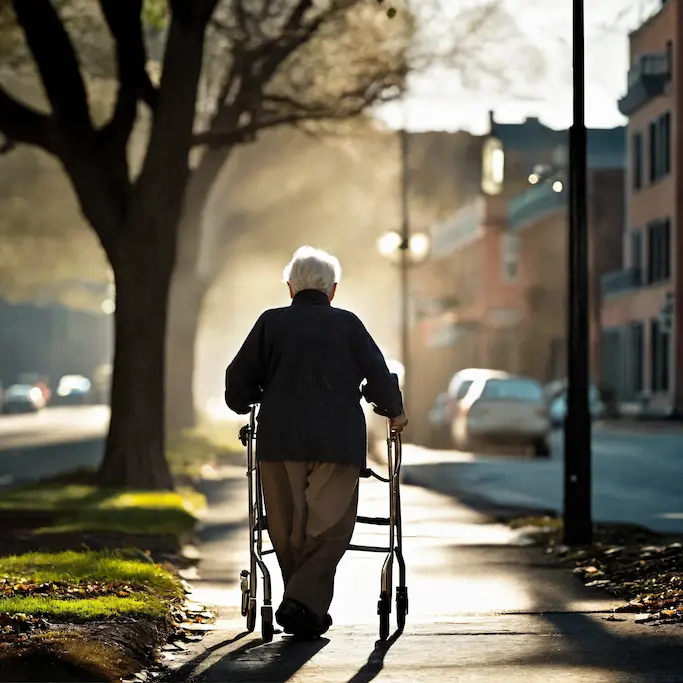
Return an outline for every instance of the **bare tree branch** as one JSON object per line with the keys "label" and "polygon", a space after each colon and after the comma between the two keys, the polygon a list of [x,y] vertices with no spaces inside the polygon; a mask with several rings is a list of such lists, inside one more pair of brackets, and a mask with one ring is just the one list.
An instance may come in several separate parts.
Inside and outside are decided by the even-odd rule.
{"label": "bare tree branch", "polygon": [[141,20],[142,0],[129,0],[123,3],[112,0],[99,0],[102,12],[116,44],[116,64],[118,72],[118,92],[114,112],[108,124],[104,127],[103,132],[106,137],[114,142],[116,147],[125,147],[135,124],[145,68],[146,56]]}
{"label": "bare tree branch", "polygon": [[84,131],[92,130],[92,126],[85,87],[77,57],[70,39],[56,10],[50,0],[11,0],[19,24],[23,30],[29,47],[37,65],[47,95],[52,107],[54,119],[61,130],[71,136],[83,136]]}
{"label": "bare tree branch", "polygon": [[38,146],[48,151],[54,152],[50,134],[51,118],[18,101],[0,86],[0,129],[6,138],[2,145],[2,153],[6,153],[11,150],[16,143],[20,143]]}
{"label": "bare tree branch", "polygon": [[16,143],[12,140],[6,137],[0,144],[0,156],[6,155],[12,151],[16,148]]}
{"label": "bare tree branch", "polygon": [[146,53],[141,20],[142,0],[130,0],[124,3],[114,0],[99,0],[103,14],[116,44],[116,55],[119,85],[116,105],[112,117],[103,130],[106,137],[114,142],[117,147],[122,148],[125,164],[125,147],[134,126],[137,114],[138,103],[145,93],[154,103],[156,92],[152,85],[153,92],[148,92],[151,82],[146,71]]}
{"label": "bare tree branch", "polygon": [[259,131],[285,125],[297,125],[308,122],[342,121],[358,117],[370,104],[382,102],[382,97],[380,93],[369,91],[364,93],[358,92],[349,92],[341,99],[348,102],[350,106],[334,109],[324,106],[311,106],[286,96],[264,96],[264,104],[277,104],[277,109],[264,109],[261,118],[245,125],[238,126],[231,130],[211,131],[195,135],[193,141],[195,146],[204,145],[210,148],[233,145],[252,141]]}
{"label": "bare tree branch", "polygon": [[196,28],[205,28],[212,16],[219,0],[169,0],[169,4],[173,15],[180,25],[189,26],[191,25]]}
{"label": "bare tree branch", "polygon": [[[312,120],[343,120],[357,116],[372,104],[384,100],[383,93],[405,78],[404,53],[400,54],[396,64],[385,54],[379,63],[370,55],[353,54],[353,47],[338,38],[342,35],[354,36],[354,20],[349,21],[347,14],[364,6],[357,0],[331,3],[328,8],[316,8],[313,0],[294,0],[285,14],[283,5],[267,0],[257,5],[263,12],[276,11],[266,39],[258,39],[267,31],[259,31],[256,37],[242,0],[236,0],[240,8],[240,17],[232,17],[241,29],[232,28],[231,21],[215,20],[220,30],[240,37],[231,45],[232,63],[223,81],[217,101],[218,107],[207,132],[194,136],[194,145],[207,145],[212,148],[253,140],[259,129]],[[340,85],[332,93],[313,84],[310,73],[312,60],[314,69],[341,68]],[[372,38],[368,44],[362,37],[359,44],[372,53]],[[362,32],[367,24],[361,22]]]}

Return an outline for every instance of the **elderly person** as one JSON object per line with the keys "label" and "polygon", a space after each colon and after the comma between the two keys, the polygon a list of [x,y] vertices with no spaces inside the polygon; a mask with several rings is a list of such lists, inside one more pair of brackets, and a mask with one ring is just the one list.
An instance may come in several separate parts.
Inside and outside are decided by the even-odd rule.
{"label": "elderly person", "polygon": [[285,594],[275,618],[285,632],[304,639],[317,638],[330,628],[332,621],[328,611],[333,597],[336,568],[351,541],[357,513],[359,473],[366,466],[367,438],[365,420],[360,402],[363,379],[375,405],[389,416],[392,428],[399,433],[407,423],[400,390],[380,350],[360,320],[353,313],[331,306],[341,274],[339,261],[325,252],[302,246],[283,272],[292,300],[291,306],[267,310],[261,315],[226,372],[225,402],[237,414],[248,413],[252,404],[260,403],[255,452],[261,471],[269,534],[283,575]]}

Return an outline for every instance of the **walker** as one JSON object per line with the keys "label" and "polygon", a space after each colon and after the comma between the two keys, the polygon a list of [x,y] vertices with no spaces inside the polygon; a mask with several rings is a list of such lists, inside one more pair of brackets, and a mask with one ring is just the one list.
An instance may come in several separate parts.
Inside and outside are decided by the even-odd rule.
{"label": "walker", "polygon": [[[398,630],[403,631],[408,613],[408,592],[406,584],[406,567],[403,555],[400,486],[400,475],[402,447],[400,434],[393,431],[387,418],[387,435],[388,479],[367,468],[361,470],[360,477],[367,479],[372,477],[389,485],[389,517],[376,517],[356,516],[357,523],[388,527],[389,533],[388,546],[349,545],[349,550],[387,554],[381,570],[380,593],[377,610],[379,617],[379,638],[384,641],[389,638],[393,587],[393,566],[394,556],[398,565],[399,577],[396,593],[396,613]],[[260,468],[255,456],[256,420],[257,406],[251,408],[248,424],[240,428],[239,437],[247,452],[248,503],[249,511],[250,568],[240,573],[241,600],[241,612],[246,621],[247,630],[252,633],[255,629],[257,614],[257,570],[261,571],[264,587],[263,604],[261,608],[261,629],[263,642],[271,642],[274,635],[273,609],[270,572],[263,558],[269,554],[274,553],[274,549],[263,550],[263,535],[268,529],[264,505]]]}

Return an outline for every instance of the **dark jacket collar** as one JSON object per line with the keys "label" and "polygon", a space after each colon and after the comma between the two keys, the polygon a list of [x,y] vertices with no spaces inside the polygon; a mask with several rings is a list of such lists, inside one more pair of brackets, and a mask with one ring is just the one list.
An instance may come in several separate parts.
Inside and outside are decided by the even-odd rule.
{"label": "dark jacket collar", "polygon": [[325,293],[318,290],[304,290],[297,293],[292,300],[292,305],[330,305],[329,297]]}

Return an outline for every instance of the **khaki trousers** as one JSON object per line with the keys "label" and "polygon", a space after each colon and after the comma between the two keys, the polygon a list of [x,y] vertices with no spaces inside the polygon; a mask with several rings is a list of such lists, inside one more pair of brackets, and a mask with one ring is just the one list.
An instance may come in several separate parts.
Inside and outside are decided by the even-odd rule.
{"label": "khaki trousers", "polygon": [[282,461],[260,463],[269,535],[282,572],[286,597],[304,604],[321,620],[326,616],[333,598],[336,569],[351,540],[357,515],[359,470],[351,466],[326,463]]}

